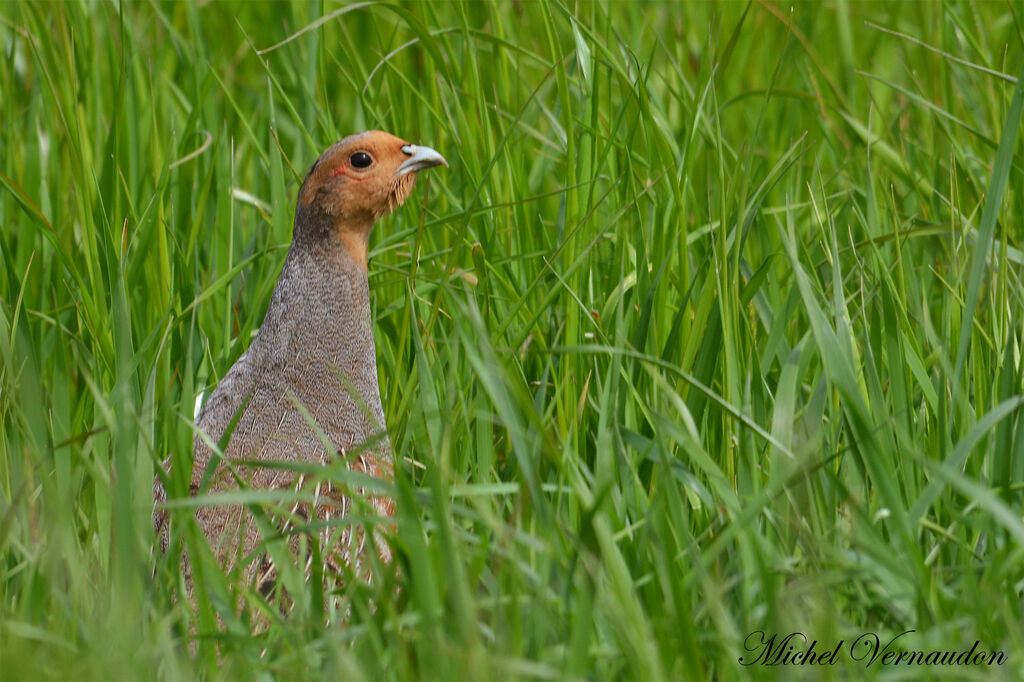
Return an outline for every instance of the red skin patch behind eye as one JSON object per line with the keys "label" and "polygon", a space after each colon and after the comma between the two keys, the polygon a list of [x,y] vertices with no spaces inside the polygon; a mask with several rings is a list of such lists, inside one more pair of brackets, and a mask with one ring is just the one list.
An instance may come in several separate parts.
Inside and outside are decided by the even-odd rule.
{"label": "red skin patch behind eye", "polygon": [[343,174],[345,174],[347,178],[360,182],[366,179],[365,177],[360,177],[359,174],[353,175],[348,175],[346,171],[348,170],[350,162],[346,161],[331,172],[329,176],[334,177]]}

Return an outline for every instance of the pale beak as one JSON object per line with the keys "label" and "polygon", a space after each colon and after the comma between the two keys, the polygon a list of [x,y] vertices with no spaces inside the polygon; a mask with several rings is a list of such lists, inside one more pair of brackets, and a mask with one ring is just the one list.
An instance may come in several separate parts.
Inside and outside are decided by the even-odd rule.
{"label": "pale beak", "polygon": [[410,157],[400,165],[394,174],[395,178],[401,176],[427,168],[439,165],[443,165],[448,167],[448,163],[438,152],[431,148],[424,146],[406,145],[401,148],[402,152]]}

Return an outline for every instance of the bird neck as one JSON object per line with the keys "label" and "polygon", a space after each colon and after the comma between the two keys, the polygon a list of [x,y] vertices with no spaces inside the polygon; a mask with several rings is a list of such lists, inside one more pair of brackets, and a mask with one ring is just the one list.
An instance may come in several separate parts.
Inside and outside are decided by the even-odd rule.
{"label": "bird neck", "polygon": [[351,213],[347,212],[340,216],[328,212],[315,205],[305,205],[300,201],[297,206],[293,236],[293,247],[315,251],[333,252],[336,246],[341,245],[347,253],[350,261],[359,266],[365,274],[367,270],[369,237],[375,220],[371,214],[363,212]]}

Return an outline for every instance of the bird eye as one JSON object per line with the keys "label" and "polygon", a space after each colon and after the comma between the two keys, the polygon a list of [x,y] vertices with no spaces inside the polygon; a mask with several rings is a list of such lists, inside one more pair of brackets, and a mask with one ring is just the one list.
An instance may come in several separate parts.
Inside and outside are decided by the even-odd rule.
{"label": "bird eye", "polygon": [[371,156],[365,152],[357,152],[350,157],[350,164],[357,169],[363,169],[367,168],[372,164],[373,160]]}

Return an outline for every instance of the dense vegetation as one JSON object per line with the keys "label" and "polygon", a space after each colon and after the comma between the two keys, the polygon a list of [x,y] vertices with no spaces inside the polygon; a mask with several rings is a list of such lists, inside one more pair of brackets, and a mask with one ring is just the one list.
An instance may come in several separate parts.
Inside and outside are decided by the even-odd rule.
{"label": "dense vegetation", "polygon": [[[579,3],[505,3],[0,3],[0,628],[0,678],[465,678],[790,679],[798,670],[739,665],[748,633],[802,631],[826,644],[872,631],[909,649],[1000,649],[1010,657],[999,673],[1021,675],[1024,458],[1021,106],[1022,19],[1013,3]],[[189,461],[195,400],[240,356],[260,323],[286,251],[298,183],[319,152],[344,134],[377,127],[442,150],[452,168],[424,175],[412,200],[374,231],[370,275],[383,399],[396,458],[398,577],[383,568],[374,586],[348,583],[349,623],[325,616],[317,590],[293,576],[296,608],[287,619],[252,594],[242,615],[216,599],[188,608],[175,555],[153,551],[151,484],[162,458]],[[836,666],[802,673],[878,677],[898,671],[842,656]],[[903,668],[908,676],[988,677],[991,668]],[[197,550],[202,538],[191,528],[182,539]],[[181,523],[190,515],[187,501],[172,508]],[[271,622],[254,635],[253,613]]]}

